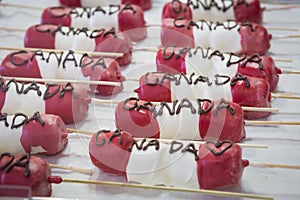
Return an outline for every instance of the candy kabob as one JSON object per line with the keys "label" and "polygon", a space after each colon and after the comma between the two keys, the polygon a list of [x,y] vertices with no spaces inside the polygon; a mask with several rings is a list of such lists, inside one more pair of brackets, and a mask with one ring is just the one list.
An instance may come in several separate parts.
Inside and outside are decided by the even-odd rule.
{"label": "candy kabob", "polygon": [[[47,197],[51,196],[52,192],[52,184],[58,184],[63,182],[70,183],[99,184],[99,185],[116,186],[128,187],[146,189],[155,189],[171,191],[192,192],[203,194],[234,197],[245,197],[252,198],[269,199],[273,199],[272,197],[248,194],[228,192],[193,189],[173,187],[159,186],[148,185],[142,184],[130,184],[114,182],[102,181],[77,180],[73,179],[64,179],[59,176],[53,176],[50,169],[51,165],[48,164],[44,159],[28,154],[21,154],[15,155],[11,153],[7,152],[0,155],[0,163],[2,167],[0,171],[1,182],[0,183],[4,190],[0,189],[1,195],[5,196],[9,196],[28,197],[28,188],[31,192],[31,195],[36,196],[43,197]],[[13,191],[10,188],[11,186],[15,186]],[[26,187],[26,190],[23,188]]]}

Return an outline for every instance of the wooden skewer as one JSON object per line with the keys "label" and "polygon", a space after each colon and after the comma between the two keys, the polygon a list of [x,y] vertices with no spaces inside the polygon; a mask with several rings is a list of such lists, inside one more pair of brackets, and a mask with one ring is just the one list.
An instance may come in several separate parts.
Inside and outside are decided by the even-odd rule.
{"label": "wooden skewer", "polygon": [[270,11],[281,10],[285,10],[289,9],[300,8],[300,5],[287,5],[285,6],[275,7],[273,7],[269,8],[271,7],[266,8],[266,11]]}
{"label": "wooden skewer", "polygon": [[12,32],[26,32],[26,30],[22,29],[15,28],[1,27],[0,26],[0,30]]}
{"label": "wooden skewer", "polygon": [[40,10],[40,11],[44,9],[43,8],[34,6],[30,6],[21,4],[16,4],[4,3],[0,3],[0,6],[12,7],[25,9]]}
{"label": "wooden skewer", "polygon": [[278,98],[291,99],[300,100],[300,96],[293,95],[289,94],[279,93],[271,93],[272,98]]}
{"label": "wooden skewer", "polygon": [[291,122],[274,121],[255,121],[245,120],[245,124],[248,125],[300,125],[300,122],[293,122],[289,121]]}
{"label": "wooden skewer", "polygon": [[284,59],[274,58],[272,59],[276,62],[286,62],[291,63],[294,61],[290,59]]}
{"label": "wooden skewer", "polygon": [[281,164],[267,163],[263,163],[251,162],[250,165],[254,167],[263,167],[272,168],[276,168],[291,169],[300,170],[300,166],[298,165],[293,165]]}
{"label": "wooden skewer", "polygon": [[[240,143],[236,143],[240,146],[244,148],[268,148],[268,145],[260,144],[250,144]],[[87,131],[74,129],[70,128],[67,128],[67,131],[70,133],[79,133],[88,135],[92,135],[96,134],[95,132],[91,132]],[[168,139],[156,139],[160,142],[165,143],[171,143],[172,140]],[[203,144],[206,142],[204,141],[189,141],[199,145],[199,144]],[[145,138],[134,138],[137,140],[141,140]],[[146,139],[151,140],[156,138],[146,138]],[[175,140],[178,141],[182,141],[180,140]],[[187,141],[186,139],[185,141]]]}
{"label": "wooden skewer", "polygon": [[[41,50],[45,52],[53,52],[60,53],[67,50],[48,49],[30,48],[24,48],[6,47],[0,46],[0,49],[3,50],[9,50],[18,51],[22,50],[29,51],[41,51]],[[111,57],[122,57],[123,55],[123,53],[104,52],[90,52],[78,51],[74,51],[74,53],[79,54],[88,54],[92,56],[96,56]]]}
{"label": "wooden skewer", "polygon": [[[250,107],[242,106],[242,109],[245,111],[250,111],[263,112],[267,112],[278,113],[279,111],[279,109],[278,108],[274,108],[258,107]],[[92,103],[97,104],[117,104],[121,101],[111,100],[106,100],[98,99],[94,98],[93,100],[92,98]],[[152,102],[153,105],[159,105],[162,103],[160,102]]]}
{"label": "wooden skewer", "polygon": [[300,71],[286,70],[282,70],[282,74],[300,74]]}
{"label": "wooden skewer", "polygon": [[277,30],[282,31],[280,30],[285,31],[296,31],[296,32],[300,29],[295,28],[281,27],[269,27],[266,29],[271,30]]}
{"label": "wooden skewer", "polygon": [[54,164],[49,164],[51,168],[61,169],[66,170],[68,170],[81,173],[88,174],[93,174],[93,171],[89,169],[84,169],[75,167],[65,166],[58,165]]}
{"label": "wooden skewer", "polygon": [[156,186],[140,184],[128,183],[117,182],[103,181],[80,180],[70,179],[64,179],[61,181],[68,183],[69,183],[92,184],[110,186],[114,186],[132,188],[144,189],[161,190],[171,191],[178,192],[182,192],[197,193],[209,195],[222,196],[227,196],[239,198],[264,199],[269,200],[275,199],[272,197],[253,194],[240,193],[221,191],[212,190],[192,189],[175,187],[163,186]]}
{"label": "wooden skewer", "polygon": [[116,86],[118,87],[122,86],[122,83],[118,82],[104,81],[89,81],[81,80],[57,79],[50,79],[34,78],[16,77],[10,77],[0,76],[1,77],[6,80],[10,80],[14,79],[17,81],[28,81],[33,82],[33,81],[37,82],[54,83],[70,83],[83,84],[100,85]]}

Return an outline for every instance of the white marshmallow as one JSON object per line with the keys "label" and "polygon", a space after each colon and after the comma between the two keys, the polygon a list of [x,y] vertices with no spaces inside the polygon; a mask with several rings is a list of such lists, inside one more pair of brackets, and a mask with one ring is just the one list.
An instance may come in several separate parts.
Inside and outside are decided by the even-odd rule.
{"label": "white marshmallow", "polygon": [[[241,43],[241,35],[240,35],[238,30],[240,26],[239,25],[234,28],[230,30],[226,29],[222,26],[217,26],[215,29],[215,25],[212,25],[212,30],[209,30],[209,26],[205,25],[201,26],[203,22],[197,22],[197,23],[199,27],[203,27],[203,30],[194,26],[193,28],[194,42],[195,46],[202,46],[203,48],[207,48],[211,47],[213,49],[218,50],[224,52],[239,52],[242,50]],[[233,25],[231,24],[236,22],[224,22],[224,24],[227,28],[227,25]]]}
{"label": "white marshmallow", "polygon": [[160,148],[156,151],[154,146],[150,146],[146,151],[134,149],[133,147],[126,170],[127,179],[128,181],[139,182],[143,184],[155,185],[159,185],[161,184],[170,186],[190,188],[199,188],[197,176],[197,163],[193,154],[188,152],[182,153],[181,149],[187,146],[188,142],[183,142],[183,147],[179,150],[171,154],[169,152],[171,145],[169,144],[160,143]]}
{"label": "white marshmallow", "polygon": [[[45,113],[45,102],[42,95],[44,94],[46,90],[46,86],[42,84],[37,84],[39,87],[42,94],[41,96],[38,96],[36,91],[35,90],[31,90],[26,94],[18,94],[14,83],[12,83],[6,93],[6,96],[4,104],[1,112],[4,113],[11,114],[15,114],[16,111],[27,114],[28,115],[33,115],[37,110],[41,113]],[[20,89],[21,87],[22,83],[17,83]],[[26,88],[31,84],[26,84],[24,88]]]}
{"label": "white marshmallow", "polygon": [[[11,153],[15,154],[24,153],[24,150],[22,145],[20,141],[20,139],[22,135],[22,127],[15,129],[11,129],[9,125],[9,127],[6,127],[4,121],[1,121],[0,124],[0,141],[2,141],[0,147],[0,153],[10,152]],[[13,116],[8,116],[7,119],[8,124],[11,125],[13,120]],[[23,119],[23,117],[21,121],[21,118],[17,118],[16,122],[14,123],[16,124],[20,123]]]}
{"label": "white marshmallow", "polygon": [[[198,126],[199,122],[199,116],[200,115],[191,113],[191,109],[190,108],[182,107],[180,113],[178,114],[170,115],[165,107],[163,110],[163,114],[156,117],[157,120],[159,125],[160,131],[160,136],[161,138],[172,139],[184,139],[188,138],[196,140],[201,140]],[[194,107],[197,108],[198,106],[196,101],[191,101]],[[171,109],[172,107],[172,103],[168,103]],[[158,106],[159,110],[160,106]]]}

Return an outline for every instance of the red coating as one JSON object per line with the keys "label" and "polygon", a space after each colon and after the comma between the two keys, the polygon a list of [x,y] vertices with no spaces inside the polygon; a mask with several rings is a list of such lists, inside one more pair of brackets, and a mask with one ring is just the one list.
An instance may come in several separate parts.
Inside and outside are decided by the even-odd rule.
{"label": "red coating", "polygon": [[[185,58],[187,54],[187,52],[182,54],[179,55],[181,56],[172,55],[173,51],[177,52],[176,49],[183,49],[181,48],[175,48],[169,47],[165,50],[164,48],[159,48],[156,55],[156,65],[157,71],[166,73],[175,74],[182,73],[186,74],[186,65]],[[166,57],[167,59],[164,58],[164,54]]]}
{"label": "red coating", "polygon": [[[263,21],[263,12],[265,9],[260,6],[260,0],[246,0],[247,4],[248,5],[242,4],[238,5],[234,10],[234,12],[235,18],[237,22],[249,21],[255,23],[261,24]],[[239,0],[234,0],[235,4]]]}
{"label": "red coating", "polygon": [[[242,106],[259,107],[271,107],[271,96],[269,83],[265,80],[264,79],[256,78],[248,76],[248,80],[251,86],[250,88],[246,88],[245,83],[246,85],[245,81],[239,81],[233,86],[232,87],[232,94],[233,98],[232,101]],[[271,114],[268,112],[257,112],[245,111],[245,118],[248,119],[255,119],[265,117]]]}
{"label": "red coating", "polygon": [[[217,106],[219,101],[214,101],[214,105],[211,111],[207,113],[200,115],[199,120],[199,128],[201,137],[205,140],[216,140],[220,141],[225,140],[231,140],[234,142],[239,142],[243,140],[246,136],[244,125],[244,114],[241,107],[237,104],[229,101],[226,102],[236,111],[234,115],[230,114],[229,110],[224,108],[218,111],[218,115],[214,115]],[[202,107],[205,111],[212,105],[206,101],[202,103]]]}
{"label": "red coating", "polygon": [[178,18],[180,17],[188,20],[192,20],[193,19],[192,10],[190,6],[187,6],[187,4],[182,2],[178,0],[174,0],[170,2],[168,2],[166,3],[163,8],[162,15],[162,20],[166,18]]}
{"label": "red coating", "polygon": [[[249,160],[242,160],[242,151],[239,145],[234,143],[232,147],[228,149],[222,154],[217,156],[212,153],[204,144],[200,145],[199,150],[199,159],[197,162],[197,166],[198,182],[201,189],[214,189],[229,186],[234,186],[239,184],[241,180],[243,173],[244,168],[249,165]],[[217,147],[213,144],[209,144],[211,148],[215,150],[215,151],[219,151],[225,149],[228,145],[228,143],[224,143],[221,147]]]}
{"label": "red coating", "polygon": [[275,90],[278,84],[279,80],[279,74],[281,74],[281,70],[277,67],[276,68],[274,60],[271,57],[267,56],[260,56],[261,61],[262,69],[259,69],[259,64],[254,62],[247,62],[245,66],[243,66],[244,61],[238,64],[238,73],[240,73],[244,75],[260,78],[267,80],[270,85],[270,90],[271,92]]}
{"label": "red coating", "polygon": [[20,139],[22,145],[24,149],[27,153],[31,153],[31,148],[41,146],[45,151],[44,155],[53,155],[58,153],[62,151],[65,147],[68,141],[68,134],[67,129],[63,121],[60,117],[56,115],[46,114],[41,114],[41,117],[45,123],[44,127],[36,120],[31,121],[27,124],[23,125],[22,135]]}
{"label": "red coating", "polygon": [[[123,107],[123,103],[125,102],[121,101],[117,106],[115,112],[115,119],[116,127],[128,132],[134,136],[135,137],[144,137],[159,138],[160,136],[160,131],[159,126],[157,121],[154,117],[153,119],[152,113],[148,110],[144,108],[138,111],[136,109],[131,111],[125,110]],[[128,102],[127,102],[126,106],[131,108],[135,104],[141,105],[147,102],[148,101],[141,101],[132,100]]]}
{"label": "red coating", "polygon": [[[10,185],[23,187],[22,189],[1,189],[1,196],[26,197],[28,198],[29,193],[24,187],[29,187],[30,188],[33,196],[39,196],[50,197],[52,192],[52,188],[51,183],[48,183],[48,179],[51,175],[51,172],[49,164],[41,158],[31,155],[29,163],[30,173],[29,177],[24,177],[25,168],[21,166],[15,166],[8,174],[4,170],[0,171],[0,185]],[[2,166],[10,160],[11,157],[5,156],[0,159],[0,166]],[[15,155],[13,162],[14,163],[24,155]]]}
{"label": "red coating", "polygon": [[140,78],[139,83],[140,87],[134,90],[138,95],[139,99],[146,101],[154,101],[161,102],[163,101],[170,102],[172,101],[171,96],[171,91],[170,80],[166,79],[164,80],[162,84],[158,84],[154,86],[146,83],[155,83],[156,79],[161,80],[164,74],[162,73],[151,73],[144,75]]}
{"label": "red coating", "polygon": [[253,32],[249,26],[241,26],[239,32],[241,36],[241,45],[242,49],[241,52],[236,52],[250,56],[256,53],[260,55],[263,55],[269,50],[270,46],[270,40],[272,39],[272,35],[268,33],[267,29],[261,25],[253,23],[252,24],[254,30]]}
{"label": "red coating", "polygon": [[71,27],[71,19],[72,21],[70,14],[72,10],[72,8],[70,7],[61,7],[57,6],[59,7],[48,7],[44,9],[41,18],[41,24],[49,24],[67,26]]}
{"label": "red coating", "polygon": [[[92,137],[89,144],[89,152],[92,163],[97,167],[103,170],[104,172],[112,174],[125,175],[126,173],[126,167],[130,156],[130,152],[128,150],[131,144],[133,139],[132,135],[124,131],[121,131],[121,136],[113,138],[111,142],[109,142],[111,137],[114,133],[112,132],[103,133],[99,134],[98,139],[95,133]],[[96,137],[99,144],[104,140],[105,144],[102,146],[98,146],[96,143]],[[120,145],[120,143],[120,137],[122,141]]]}
{"label": "red coating", "polygon": [[[82,121],[86,118],[89,107],[91,100],[88,95],[85,89],[84,88],[77,85],[71,85],[74,87],[74,91],[72,91],[76,94],[74,95],[70,92],[65,92],[64,96],[63,98],[59,97],[60,93],[62,90],[63,84],[60,88],[59,92],[56,93],[53,97],[46,99],[45,104],[45,110],[47,114],[52,114],[60,116],[66,124],[70,124],[76,122]],[[56,88],[58,87],[50,87],[49,92],[51,94],[55,93]]]}
{"label": "red coating", "polygon": [[[143,39],[147,37],[147,32],[146,23],[144,19],[144,13],[141,7],[135,5],[127,4],[122,4],[119,12],[118,13],[118,19],[119,31],[122,32],[127,35],[134,41],[138,41]],[[131,7],[134,11],[130,10]]]}
{"label": "red coating", "polygon": [[174,26],[174,19],[170,18],[167,18],[162,21],[161,33],[160,38],[161,36],[161,45],[164,46],[168,46],[187,47],[194,47],[194,43],[193,28],[187,29],[186,27],[188,26],[189,20],[181,19],[183,20],[177,20],[177,24],[184,26],[179,28]]}

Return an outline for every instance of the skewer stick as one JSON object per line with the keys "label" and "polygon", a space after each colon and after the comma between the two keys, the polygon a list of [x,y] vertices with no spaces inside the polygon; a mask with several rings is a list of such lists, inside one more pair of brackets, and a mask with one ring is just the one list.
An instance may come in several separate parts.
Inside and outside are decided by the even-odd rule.
{"label": "skewer stick", "polygon": [[228,196],[238,198],[264,199],[269,200],[275,199],[272,197],[253,194],[240,193],[232,192],[220,191],[212,190],[192,189],[175,187],[163,186],[156,186],[140,184],[128,183],[117,182],[103,181],[80,180],[70,179],[64,179],[61,181],[68,183],[69,183],[92,184],[110,186],[114,186],[130,188],[146,189],[159,190],[171,191],[178,192],[182,192],[197,193],[209,195],[222,196]]}
{"label": "skewer stick", "polygon": [[291,63],[294,61],[289,59],[284,59],[274,58],[273,60],[276,62],[287,62]]}
{"label": "skewer stick", "polygon": [[297,33],[298,29],[297,28],[293,28],[283,27],[270,27],[266,28],[269,30],[273,30],[286,31],[296,31]]}
{"label": "skewer stick", "polygon": [[293,122],[289,121],[291,122],[274,121],[253,121],[245,120],[245,124],[248,125],[300,125],[300,122]]}
{"label": "skewer stick", "polygon": [[26,32],[26,30],[22,29],[14,28],[0,27],[0,30],[4,31],[15,32]]}
{"label": "skewer stick", "polygon": [[287,6],[274,7],[270,7],[266,8],[266,11],[270,11],[283,10],[292,9],[296,8],[300,8],[300,5],[285,5]]}
{"label": "skewer stick", "polygon": [[28,81],[33,82],[33,81],[37,82],[54,83],[70,83],[83,84],[100,85],[116,86],[118,87],[122,86],[122,83],[117,82],[105,81],[92,81],[78,80],[60,79],[50,79],[34,78],[16,77],[10,77],[0,76],[1,77],[6,80],[10,80],[14,79],[17,81]]}
{"label": "skewer stick", "polygon": [[[22,50],[29,51],[36,51],[53,52],[60,53],[67,50],[48,49],[46,49],[40,48],[42,49],[36,48],[24,48],[6,47],[0,46],[0,49],[3,50],[9,50],[18,51]],[[104,52],[90,52],[78,51],[74,51],[74,53],[79,54],[88,54],[92,56],[96,56],[113,57],[122,57],[123,55],[123,53]]]}
{"label": "skewer stick", "polygon": [[254,167],[260,167],[275,168],[290,169],[300,170],[300,166],[298,165],[293,165],[281,164],[267,163],[263,163],[251,162],[250,165]]}
{"label": "skewer stick", "polygon": [[282,70],[282,74],[300,74],[300,71],[286,70]]}
{"label": "skewer stick", "polygon": [[41,10],[39,11],[43,10],[43,8],[34,6],[30,6],[21,4],[16,4],[4,3],[0,3],[0,6],[12,7],[26,9],[37,10]]}
{"label": "skewer stick", "polygon": [[[277,108],[258,107],[250,107],[242,106],[242,109],[245,111],[250,111],[263,112],[267,112],[278,113],[279,111],[279,109]],[[94,98],[93,100],[92,98],[92,103],[97,104],[117,104],[121,101],[111,100],[103,100]],[[152,102],[153,105],[159,105],[162,103],[160,102]]]}
{"label": "skewer stick", "polygon": [[293,95],[289,94],[279,93],[271,93],[272,98],[278,98],[291,99],[300,100],[300,96]]}
{"label": "skewer stick", "polygon": [[[236,143],[240,146],[246,148],[268,148],[268,145],[260,144],[250,144],[240,143]],[[96,134],[95,132],[91,132],[87,131],[74,129],[70,128],[67,128],[67,131],[70,133],[79,133],[88,135],[92,135]],[[167,143],[167,144],[172,142],[172,140],[168,139],[157,139],[158,141],[163,143]],[[198,145],[199,144],[203,144],[206,142],[204,141],[190,141]],[[135,138],[136,140],[140,140],[145,139],[143,138]],[[156,139],[156,138],[144,138],[149,140]],[[177,140],[175,141],[179,141],[181,140]],[[185,141],[187,141],[186,139]]]}
{"label": "skewer stick", "polygon": [[58,165],[54,164],[49,164],[50,166],[50,168],[54,168],[58,169],[69,170],[75,172],[87,174],[93,174],[93,171],[89,169],[84,169],[75,167],[65,166]]}

